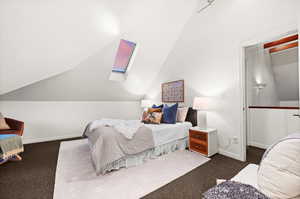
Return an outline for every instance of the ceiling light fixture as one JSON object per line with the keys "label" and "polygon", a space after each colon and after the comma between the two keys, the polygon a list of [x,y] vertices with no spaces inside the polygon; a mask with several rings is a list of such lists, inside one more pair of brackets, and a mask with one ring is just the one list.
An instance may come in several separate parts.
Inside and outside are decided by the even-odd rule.
{"label": "ceiling light fixture", "polygon": [[199,13],[201,12],[207,8],[212,5],[212,3],[216,0],[206,0],[206,3],[202,3],[205,4],[196,12]]}

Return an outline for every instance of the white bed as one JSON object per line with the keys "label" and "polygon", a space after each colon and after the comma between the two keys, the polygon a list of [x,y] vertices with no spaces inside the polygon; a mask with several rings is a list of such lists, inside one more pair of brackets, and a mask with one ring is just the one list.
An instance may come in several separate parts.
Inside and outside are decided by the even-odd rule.
{"label": "white bed", "polygon": [[88,139],[91,152],[92,161],[97,174],[105,174],[106,172],[119,169],[123,167],[129,167],[139,165],[149,159],[155,158],[161,155],[169,153],[178,150],[183,150],[187,148],[188,144],[188,134],[189,130],[192,126],[192,122],[184,122],[173,124],[144,124],[136,120],[126,120],[105,119],[101,120],[97,120],[90,123],[87,127],[84,134]]}
{"label": "white bed", "polygon": [[149,159],[153,159],[165,154],[167,154],[179,150],[185,150],[188,146],[188,135],[189,129],[193,125],[189,122],[182,122],[184,123],[168,124],[158,124],[160,125],[152,124],[148,124],[144,125],[152,130],[152,133],[155,147],[134,155],[128,155],[120,160],[122,161],[112,162],[110,170],[117,170],[117,169],[130,167],[140,165]]}
{"label": "white bed", "polygon": [[188,136],[189,128],[193,127],[191,126],[193,125],[189,122],[180,122],[182,123],[170,124],[164,124],[162,123],[158,125],[154,124],[146,124],[145,126],[151,129],[152,131],[154,142],[155,146],[160,146],[174,141],[177,140],[185,138]]}

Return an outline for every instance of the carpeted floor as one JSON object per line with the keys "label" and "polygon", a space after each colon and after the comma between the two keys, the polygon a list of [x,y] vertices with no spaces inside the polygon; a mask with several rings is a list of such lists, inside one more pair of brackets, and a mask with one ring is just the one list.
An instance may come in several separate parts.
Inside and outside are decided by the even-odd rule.
{"label": "carpeted floor", "polygon": [[[35,144],[25,145],[25,151],[22,155],[23,161],[14,163],[13,161],[0,166],[0,199],[52,199],[54,187],[56,163],[58,155],[60,141],[54,141],[52,142],[48,142]],[[181,177],[144,197],[144,199],[158,199],[162,198],[166,199],[170,198],[175,199],[194,199],[201,198],[201,193],[215,185],[216,178],[229,179],[236,174],[249,163],[259,163],[261,157],[264,151],[260,149],[252,147],[249,147],[247,154],[247,162],[242,162],[220,155],[216,155],[212,157],[211,161],[195,169],[189,173]]]}

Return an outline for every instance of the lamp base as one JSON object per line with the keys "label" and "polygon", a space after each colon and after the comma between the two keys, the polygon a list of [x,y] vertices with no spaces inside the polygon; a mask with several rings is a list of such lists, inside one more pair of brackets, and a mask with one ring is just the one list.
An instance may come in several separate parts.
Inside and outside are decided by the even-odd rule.
{"label": "lamp base", "polygon": [[207,129],[207,113],[204,111],[197,111],[197,124],[199,128],[203,129]]}

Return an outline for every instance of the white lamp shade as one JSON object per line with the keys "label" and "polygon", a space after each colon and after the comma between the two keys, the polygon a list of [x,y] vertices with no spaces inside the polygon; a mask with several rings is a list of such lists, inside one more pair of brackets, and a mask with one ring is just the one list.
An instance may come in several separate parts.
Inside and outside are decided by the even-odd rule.
{"label": "white lamp shade", "polygon": [[149,100],[141,100],[141,107],[143,108],[147,108],[151,106],[151,101]]}
{"label": "white lamp shade", "polygon": [[208,110],[210,107],[210,99],[207,97],[195,97],[193,103],[193,109],[198,110]]}

